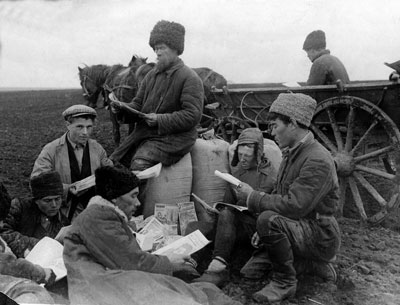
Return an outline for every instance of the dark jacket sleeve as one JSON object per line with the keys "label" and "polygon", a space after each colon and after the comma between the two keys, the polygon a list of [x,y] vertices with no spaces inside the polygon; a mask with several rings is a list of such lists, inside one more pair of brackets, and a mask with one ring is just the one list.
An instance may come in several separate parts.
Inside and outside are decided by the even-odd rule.
{"label": "dark jacket sleeve", "polygon": [[172,275],[173,267],[168,258],[164,256],[159,256],[148,253],[141,250],[134,236],[126,224],[121,220],[117,214],[113,213],[106,213],[107,217],[102,217],[99,213],[92,220],[86,219],[80,222],[80,234],[89,251],[102,265],[112,269],[135,270]]}
{"label": "dark jacket sleeve", "polygon": [[313,63],[310,72],[309,79],[308,77],[307,85],[324,85],[326,81],[327,68],[326,68],[324,63],[319,61]]}
{"label": "dark jacket sleeve", "polygon": [[166,113],[158,114],[157,118],[158,122],[158,133],[162,135],[185,132],[194,128],[200,121],[202,113],[203,107],[204,91],[202,83],[200,79],[197,75],[190,75],[185,79],[179,101],[181,110],[175,111],[171,113]]}
{"label": "dark jacket sleeve", "polygon": [[284,186],[287,190],[284,195],[276,194],[267,194],[264,192],[255,191],[251,192],[248,198],[248,204],[249,210],[255,213],[260,213],[266,210],[272,210],[284,216],[296,219],[303,217],[311,212],[316,206],[320,200],[324,198],[327,193],[332,189],[335,183],[334,176],[334,167],[322,158],[309,158],[304,164],[301,169],[299,176],[289,185]]}
{"label": "dark jacket sleeve", "polygon": [[23,205],[21,201],[17,198],[12,200],[10,211],[8,215],[1,230],[1,236],[11,249],[17,257],[24,257],[24,251],[27,249],[31,250],[35,246],[39,239],[32,237],[26,236],[20,233],[17,229],[20,227],[23,210]]}

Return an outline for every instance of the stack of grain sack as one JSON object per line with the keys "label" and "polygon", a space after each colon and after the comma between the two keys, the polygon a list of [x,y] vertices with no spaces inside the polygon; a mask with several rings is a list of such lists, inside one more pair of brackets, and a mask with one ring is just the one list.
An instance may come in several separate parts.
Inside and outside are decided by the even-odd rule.
{"label": "stack of grain sack", "polygon": [[[145,199],[143,203],[143,214],[145,218],[154,214],[154,208],[155,204],[159,203],[176,206],[179,202],[187,202],[192,201],[191,192],[211,206],[216,202],[223,200],[225,191],[228,186],[227,182],[214,175],[215,170],[231,173],[233,169],[230,165],[234,150],[236,149],[237,141],[230,145],[226,141],[219,139],[213,139],[207,140],[201,139],[197,139],[192,151],[183,158],[177,163],[171,166],[162,168],[159,176],[148,180]],[[264,139],[264,153],[270,160],[273,166],[278,168],[282,159],[281,151],[273,140]],[[203,215],[196,210],[199,220],[203,220]]]}

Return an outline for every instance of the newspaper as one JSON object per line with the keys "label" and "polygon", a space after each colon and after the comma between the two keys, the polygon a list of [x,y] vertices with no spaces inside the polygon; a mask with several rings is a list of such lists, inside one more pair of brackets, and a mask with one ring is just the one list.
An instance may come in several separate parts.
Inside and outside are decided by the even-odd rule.
{"label": "newspaper", "polygon": [[241,183],[241,181],[228,173],[223,173],[217,170],[214,171],[215,175],[234,185],[237,186]]}
{"label": "newspaper", "polygon": [[166,231],[167,229],[166,235],[177,235],[178,233],[178,207],[177,205],[173,205],[157,203],[155,204],[154,213],[155,217],[163,224],[165,225]]}
{"label": "newspaper", "polygon": [[248,211],[248,208],[244,206],[241,206],[227,203],[221,202],[217,202],[213,204],[213,208],[217,209],[217,210],[222,208],[225,207],[229,207],[237,210],[241,212],[246,211]]}
{"label": "newspaper", "polygon": [[199,221],[198,220],[195,209],[194,202],[182,202],[184,203],[179,203],[177,204],[178,208],[179,222],[180,231],[181,235],[185,235],[186,230],[187,226],[190,222],[197,221]]}
{"label": "newspaper", "polygon": [[164,237],[164,226],[156,217],[152,216],[150,216],[145,220],[149,219],[148,223],[138,232],[139,234],[144,235],[152,236],[154,240],[154,242],[158,242],[162,240]]}
{"label": "newspaper", "polygon": [[56,281],[60,280],[67,275],[67,271],[63,259],[63,246],[57,241],[53,239],[48,237],[44,237],[39,241],[29,253],[26,257],[26,260],[30,261],[31,263],[39,265],[44,268],[48,268],[52,269],[56,276]]}
{"label": "newspaper", "polygon": [[204,235],[198,230],[197,230],[185,236],[158,250],[153,252],[153,254],[164,255],[171,259],[172,258],[177,255],[190,255],[201,249],[209,243],[211,242],[206,239]]}
{"label": "newspaper", "polygon": [[[95,175],[91,175],[91,176],[85,178],[72,184],[71,187],[75,189],[79,196],[79,193],[91,187],[95,186]],[[137,177],[142,180],[160,176],[159,175],[163,164],[159,163],[151,167],[136,174]]]}
{"label": "newspaper", "polygon": [[111,92],[108,97],[112,102],[114,104],[118,105],[118,107],[134,114],[139,116],[140,117],[145,117],[146,115],[146,114],[130,107],[124,103],[120,102],[117,98],[113,92]]}

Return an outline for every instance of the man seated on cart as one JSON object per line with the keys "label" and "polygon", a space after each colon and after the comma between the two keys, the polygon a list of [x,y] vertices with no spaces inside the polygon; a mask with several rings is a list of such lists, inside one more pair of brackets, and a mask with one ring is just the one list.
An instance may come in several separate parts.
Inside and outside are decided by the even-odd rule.
{"label": "man seated on cart", "polygon": [[255,293],[253,297],[256,301],[274,303],[295,295],[297,284],[296,276],[303,272],[312,273],[326,280],[336,281],[337,276],[332,264],[340,245],[340,230],[334,215],[338,207],[338,179],[333,158],[327,149],[322,146],[308,129],[316,108],[316,101],[305,94],[281,93],[270,107],[269,120],[275,140],[283,151],[283,159],[278,173],[276,186],[272,194],[262,191],[254,190],[250,185],[243,183],[238,189],[238,198],[245,201],[250,211],[254,213],[259,213],[256,226],[257,232],[252,241],[255,246],[262,247],[268,255],[271,262],[271,269],[265,272],[272,272],[271,281],[261,290]]}
{"label": "man seated on cart", "polygon": [[310,33],[306,38],[303,45],[303,49],[312,63],[312,65],[307,83],[307,85],[324,85],[335,84],[339,79],[344,85],[350,82],[348,74],[342,62],[336,57],[330,54],[330,50],[326,50],[326,42],[325,33],[319,29]]}
{"label": "man seated on cart", "polygon": [[[196,282],[210,282],[220,287],[229,280],[229,275],[228,264],[231,260],[231,256],[238,241],[247,243],[250,247],[250,240],[256,229],[256,214],[239,211],[230,207],[225,207],[219,211],[217,223],[198,222],[194,222],[189,225],[189,233],[199,228],[210,239],[214,240],[214,248],[212,256],[212,260],[204,273],[201,277],[194,280]],[[235,168],[233,171],[233,176],[253,187],[254,189],[267,192],[271,192],[275,186],[277,172],[275,168],[264,154],[264,142],[263,135],[260,129],[256,128],[247,128],[240,134],[231,164]],[[246,206],[246,201],[237,197],[235,188],[230,186],[226,191],[224,197],[223,202],[240,206]],[[203,261],[206,257],[205,251],[200,251],[191,257],[197,262]],[[245,267],[242,271],[246,277],[253,277],[252,272]],[[260,256],[256,255],[258,261],[260,261]]]}

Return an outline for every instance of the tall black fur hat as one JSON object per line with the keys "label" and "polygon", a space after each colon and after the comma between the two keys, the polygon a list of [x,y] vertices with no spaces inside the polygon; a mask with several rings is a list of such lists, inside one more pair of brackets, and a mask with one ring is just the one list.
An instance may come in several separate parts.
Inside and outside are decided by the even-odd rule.
{"label": "tall black fur hat", "polygon": [[308,50],[312,49],[317,50],[326,48],[326,40],[325,33],[321,30],[317,30],[308,34],[304,42],[303,46],[303,50]]}
{"label": "tall black fur hat", "polygon": [[149,45],[155,50],[155,45],[160,43],[164,43],[172,49],[177,50],[179,56],[184,52],[184,44],[185,28],[181,24],[174,22],[170,22],[165,20],[161,20],[156,24],[151,32],[149,41]]}
{"label": "tall black fur hat", "polygon": [[135,188],[139,185],[139,179],[131,171],[126,168],[122,166],[106,166],[98,168],[95,172],[96,194],[110,201],[119,197],[129,192]]}

